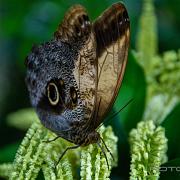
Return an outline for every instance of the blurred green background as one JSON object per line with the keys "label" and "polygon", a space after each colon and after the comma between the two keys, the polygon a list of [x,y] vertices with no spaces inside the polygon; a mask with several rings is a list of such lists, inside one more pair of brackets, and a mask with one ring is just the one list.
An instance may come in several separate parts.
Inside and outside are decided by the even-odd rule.
{"label": "blurred green background", "polygon": [[[13,0],[1,0],[0,5],[0,147],[1,151],[0,156],[0,163],[3,162],[12,161],[19,143],[25,135],[25,131],[22,131],[7,125],[6,118],[8,114],[22,108],[30,107],[30,104],[24,79],[26,71],[24,64],[24,59],[30,51],[33,44],[38,44],[49,40],[52,38],[53,34],[68,8],[74,4],[78,3],[84,5],[86,8],[92,21],[108,7],[112,4],[118,1],[112,0],[103,0],[99,1],[91,0],[78,1],[74,0],[56,0],[52,1],[44,0],[33,0],[29,1],[25,0],[21,0],[17,1]],[[180,47],[180,0],[154,0],[158,24],[158,46],[160,54],[167,50],[178,50]],[[135,49],[138,28],[138,24],[142,9],[142,0],[127,0],[124,1],[129,13],[131,24],[131,49]],[[141,71],[135,62],[128,63],[128,73],[132,73],[134,67],[136,67],[137,75],[139,71]],[[138,83],[138,76],[128,76],[127,80],[123,83],[131,82],[131,78],[135,78],[133,82]],[[132,97],[132,93],[126,98],[124,98],[122,104],[124,104]],[[143,90],[139,94],[143,99],[145,95]],[[7,146],[11,146],[10,151],[7,151]],[[138,84],[133,85],[138,87]]]}

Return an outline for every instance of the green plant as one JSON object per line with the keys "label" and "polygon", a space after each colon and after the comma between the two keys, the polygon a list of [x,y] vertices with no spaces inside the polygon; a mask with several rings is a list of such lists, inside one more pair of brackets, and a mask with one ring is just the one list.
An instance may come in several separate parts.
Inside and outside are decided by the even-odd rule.
{"label": "green plant", "polygon": [[131,148],[131,179],[160,179],[160,171],[159,173],[160,166],[168,161],[168,157],[166,156],[167,146],[167,139],[171,141],[173,140],[168,138],[169,134],[167,125],[170,120],[168,117],[176,106],[178,106],[179,101],[179,97],[180,87],[177,83],[180,78],[180,65],[179,52],[171,51],[164,52],[162,57],[157,54],[157,21],[155,16],[153,4],[153,0],[144,0],[143,12],[140,19],[139,34],[138,38],[137,45],[138,52],[134,53],[138,60],[138,62],[142,67],[146,75],[147,89],[146,106],[142,120],[144,121],[139,122],[136,129],[131,130],[129,139]]}
{"label": "green plant", "polygon": [[[113,161],[109,153],[110,152],[106,152],[110,167],[109,170],[104,157],[97,145],[89,145],[88,147],[80,148],[82,150],[73,150],[68,152],[60,162],[56,168],[54,167],[61,153],[68,147],[72,144],[61,138],[57,140],[50,143],[44,142],[46,141],[55,138],[55,134],[54,134],[42,126],[40,122],[37,119],[31,126],[25,136],[17,151],[14,162],[11,164],[5,164],[0,166],[0,170],[1,176],[8,177],[13,180],[14,179],[36,179],[38,175],[40,170],[42,170],[45,179],[72,179],[77,176],[77,169],[80,164],[81,174],[80,172],[81,179],[91,179],[92,176],[95,179],[105,179],[109,177],[111,168],[117,165],[117,139],[114,135],[112,131],[111,127],[104,128],[103,126],[98,130],[105,141],[108,147],[114,155],[115,161]],[[23,120],[22,122],[28,123],[27,120],[31,121],[32,120],[25,117],[31,116],[35,117],[32,110],[27,109],[27,110],[18,111],[9,117],[18,117]],[[10,123],[15,124],[11,119]],[[20,128],[21,128],[23,123],[21,123]],[[81,159],[80,156],[80,151],[81,153]],[[13,119],[16,120],[16,118]]]}
{"label": "green plant", "polygon": [[[100,150],[95,144],[82,148],[68,152],[58,166],[57,170],[54,169],[54,165],[65,148],[71,145],[67,141],[60,139],[51,143],[44,143],[43,140],[51,139],[56,136],[43,127],[32,109],[24,109],[9,115],[7,123],[19,129],[29,129],[18,149],[13,163],[0,164],[0,175],[4,177],[9,177],[16,180],[18,176],[21,179],[36,179],[42,173],[45,179],[68,179],[79,178],[78,173],[79,165],[80,167],[80,175],[81,179],[102,179],[109,178],[112,167],[117,166],[117,156],[119,160],[118,169],[118,177],[134,179],[178,179],[178,173],[164,172],[159,171],[160,167],[179,166],[180,162],[180,146],[178,142],[180,134],[179,127],[180,106],[179,102],[180,94],[180,85],[178,82],[180,78],[180,51],[170,50],[159,54],[158,47],[157,21],[153,0],[144,0],[141,16],[139,22],[138,34],[136,40],[136,50],[130,51],[128,63],[123,84],[112,111],[109,113],[109,117],[116,112],[132,97],[134,101],[126,107],[121,113],[116,115],[110,122],[116,135],[115,137],[110,127],[102,127],[100,130],[103,138],[115,157],[113,162],[108,153],[108,160],[111,168],[108,170],[105,160]],[[89,0],[86,5],[92,10],[94,18],[97,14]],[[123,169],[126,164],[130,165],[130,169]],[[118,153],[117,150],[117,137],[118,135]],[[97,9],[103,6],[99,5]]]}

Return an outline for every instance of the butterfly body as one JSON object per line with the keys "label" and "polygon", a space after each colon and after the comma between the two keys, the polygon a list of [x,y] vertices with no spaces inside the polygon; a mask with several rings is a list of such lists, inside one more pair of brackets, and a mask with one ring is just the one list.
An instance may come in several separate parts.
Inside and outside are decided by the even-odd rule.
{"label": "butterfly body", "polygon": [[85,146],[89,144],[100,142],[100,135],[96,130],[102,122],[105,115],[112,106],[120,86],[122,79],[127,59],[129,40],[129,21],[126,9],[121,3],[116,3],[108,9],[93,23],[90,22],[86,10],[80,5],[75,6],[70,9],[55,33],[54,38],[50,41],[33,48],[26,60],[27,70],[27,75],[26,79],[27,85],[30,95],[31,102],[37,113],[43,125],[61,137],[73,143],[81,146]]}

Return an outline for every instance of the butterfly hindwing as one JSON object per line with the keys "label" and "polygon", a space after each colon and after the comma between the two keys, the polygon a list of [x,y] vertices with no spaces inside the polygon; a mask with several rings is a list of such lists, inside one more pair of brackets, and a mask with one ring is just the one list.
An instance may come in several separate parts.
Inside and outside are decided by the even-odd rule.
{"label": "butterfly hindwing", "polygon": [[92,26],[85,8],[80,5],[76,5],[72,7],[69,10],[66,14],[63,21],[59,26],[58,30],[55,33],[55,38],[68,43],[75,49],[77,50],[78,56],[77,60],[75,60],[74,65],[75,63],[75,68],[73,69],[73,73],[77,84],[77,88],[80,95],[80,98],[84,107],[85,113],[84,111],[85,118],[84,116],[85,121],[89,120],[94,108],[95,100],[96,72],[95,68],[96,48],[96,43],[93,31],[92,30]]}
{"label": "butterfly hindwing", "polygon": [[70,43],[68,44],[76,43],[76,45],[80,45],[78,44],[81,43],[87,40],[91,32],[91,24],[88,16],[86,11],[84,7],[80,5],[75,5],[71,7],[66,13],[63,20],[59,26],[57,30],[54,34],[54,36],[55,38],[65,42]]}
{"label": "butterfly hindwing", "polygon": [[97,75],[98,73],[97,81],[96,108],[98,108],[98,112],[96,117],[95,127],[97,127],[102,121],[105,115],[109,110],[112,106],[117,95],[123,76],[127,60],[128,51],[129,43],[130,25],[128,16],[127,11],[124,6],[124,5],[120,3],[116,3],[106,10],[93,24],[93,28],[95,35],[97,47],[96,49],[97,57],[97,63],[96,61],[97,69]]}

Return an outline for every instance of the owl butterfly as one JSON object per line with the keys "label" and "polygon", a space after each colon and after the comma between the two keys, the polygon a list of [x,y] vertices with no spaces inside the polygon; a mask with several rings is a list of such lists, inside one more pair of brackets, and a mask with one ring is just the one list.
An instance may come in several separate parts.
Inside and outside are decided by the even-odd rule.
{"label": "owl butterfly", "polygon": [[107,147],[97,131],[97,128],[102,124],[103,120],[107,113],[111,108],[117,95],[123,76],[127,60],[129,43],[130,29],[130,24],[128,14],[124,5],[120,3],[116,3],[103,12],[92,24],[85,9],[80,5],[76,5],[69,9],[54,35],[54,38],[50,41],[32,48],[32,52],[26,57],[27,73],[26,80],[31,102],[44,126],[57,134],[57,137],[61,137],[75,144],[76,145],[66,149],[60,158],[59,161],[68,149],[73,149],[82,146],[86,146],[93,143],[97,143],[103,151],[102,143]]}

